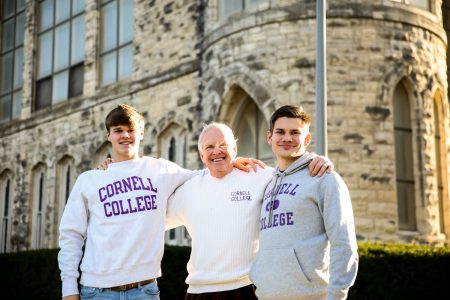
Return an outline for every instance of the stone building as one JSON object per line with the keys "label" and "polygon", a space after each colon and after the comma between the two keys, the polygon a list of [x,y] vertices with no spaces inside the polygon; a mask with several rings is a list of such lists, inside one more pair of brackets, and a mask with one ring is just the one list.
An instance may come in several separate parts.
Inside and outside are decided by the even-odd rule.
{"label": "stone building", "polygon": [[[159,0],[2,0],[0,10],[0,176],[1,252],[57,247],[57,228],[66,200],[76,178],[82,172],[93,168],[108,155],[110,150],[105,138],[104,119],[107,112],[119,103],[129,103],[144,113],[146,120],[142,154],[168,158],[188,168],[202,168],[197,152],[197,138],[204,123],[215,121],[225,122],[233,128],[239,140],[240,156],[251,155],[273,164],[271,152],[265,141],[268,119],[275,107],[290,103],[301,105],[315,116],[315,0]],[[327,13],[328,121],[328,154],[351,190],[358,237],[362,239],[405,242],[448,243],[450,239],[450,218],[449,173],[450,168],[449,61],[448,38],[450,27],[450,0],[329,0]],[[167,234],[168,243],[188,244],[189,240],[182,228]]]}

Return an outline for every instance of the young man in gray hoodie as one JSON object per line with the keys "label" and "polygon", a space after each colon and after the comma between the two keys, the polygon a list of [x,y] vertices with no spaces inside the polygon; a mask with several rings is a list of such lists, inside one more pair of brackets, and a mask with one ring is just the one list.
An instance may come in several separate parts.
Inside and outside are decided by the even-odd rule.
{"label": "young man in gray hoodie", "polygon": [[355,281],[358,265],[358,258],[352,207],[348,189],[341,177],[335,172],[318,177],[309,176],[307,167],[312,159],[306,149],[312,139],[309,130],[311,119],[300,107],[287,105],[280,108],[273,113],[267,138],[276,157],[278,165],[274,171],[274,177],[265,190],[260,220],[260,241],[259,250],[250,274],[252,282],[256,285],[256,294],[259,300],[318,299],[346,299],[348,291]]}

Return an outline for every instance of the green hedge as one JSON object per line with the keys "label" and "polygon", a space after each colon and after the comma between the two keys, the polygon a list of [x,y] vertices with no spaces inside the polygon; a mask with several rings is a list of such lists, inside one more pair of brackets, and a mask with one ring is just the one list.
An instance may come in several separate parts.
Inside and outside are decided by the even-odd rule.
{"label": "green hedge", "polygon": [[[380,244],[364,242],[359,244],[360,263],[356,283],[350,290],[349,299],[363,300],[378,299],[437,299],[442,295],[448,294],[448,276],[450,272],[450,249],[443,247],[432,247],[416,245],[392,244]],[[0,254],[0,287],[3,295],[11,295],[10,299],[61,299],[59,272],[56,259],[57,253],[56,249],[4,254]],[[163,277],[158,280],[162,300],[183,299],[187,286],[184,281],[187,275],[186,264],[190,254],[190,248],[166,246],[165,253],[162,264]]]}

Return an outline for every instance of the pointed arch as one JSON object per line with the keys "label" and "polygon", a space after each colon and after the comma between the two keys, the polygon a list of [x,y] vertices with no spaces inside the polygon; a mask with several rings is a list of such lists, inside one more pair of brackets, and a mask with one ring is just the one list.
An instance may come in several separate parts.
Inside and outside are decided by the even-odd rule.
{"label": "pointed arch", "polygon": [[14,188],[13,173],[10,169],[5,169],[0,175],[0,214],[1,218],[0,231],[0,253],[10,252],[11,248],[11,239],[12,217]]}
{"label": "pointed arch", "polygon": [[[176,122],[171,122],[161,131],[158,137],[158,147],[160,152],[160,156],[176,163],[181,166],[186,167],[187,145],[187,129]],[[184,225],[170,230],[165,232],[165,243],[170,245],[187,246],[191,244],[191,239]]]}
{"label": "pointed arch", "polygon": [[[61,218],[68,198],[71,191],[76,178],[75,169],[74,158],[69,155],[65,155],[56,163],[56,178],[55,205],[56,205],[55,209],[54,222],[53,226],[54,230],[54,236],[58,236],[58,229]],[[57,247],[57,239],[54,239],[55,241],[54,247]]]}
{"label": "pointed arch", "polygon": [[266,141],[266,134],[270,116],[276,108],[276,102],[267,86],[261,78],[252,72],[246,72],[243,70],[232,69],[225,72],[225,87],[221,96],[221,103],[217,118],[218,121],[228,124],[234,131],[238,141],[238,151],[239,155],[255,157],[260,159],[270,164],[273,163],[271,150]]}
{"label": "pointed arch", "polygon": [[112,154],[112,150],[111,143],[108,141],[104,141],[97,149],[95,153],[95,159],[92,166],[94,168],[98,166],[99,164],[100,163],[106,160],[106,158],[111,158]]}
{"label": "pointed arch", "polygon": [[39,163],[32,168],[31,190],[31,215],[32,213],[31,220],[31,249],[39,249],[44,248],[48,245],[45,244],[45,219],[47,207],[47,166],[43,163]]}
{"label": "pointed arch", "polygon": [[416,204],[416,193],[417,181],[415,176],[414,163],[414,132],[412,120],[413,111],[409,95],[405,81],[401,81],[397,85],[394,90],[392,99],[393,105],[395,157],[396,175],[397,206],[398,210],[398,226],[400,230],[417,231]]}
{"label": "pointed arch", "polygon": [[434,148],[435,160],[437,195],[439,214],[439,228],[441,233],[447,235],[447,239],[450,232],[450,203],[448,187],[448,167],[446,163],[447,161],[447,139],[444,108],[442,96],[440,89],[436,89],[433,99]]}

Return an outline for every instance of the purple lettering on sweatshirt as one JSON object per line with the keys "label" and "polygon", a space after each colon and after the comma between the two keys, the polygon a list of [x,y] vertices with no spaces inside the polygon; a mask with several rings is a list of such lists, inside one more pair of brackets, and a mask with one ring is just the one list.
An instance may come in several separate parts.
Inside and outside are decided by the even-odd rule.
{"label": "purple lettering on sweatshirt", "polygon": [[269,221],[268,216],[262,217],[260,220],[260,231],[262,231],[268,228],[272,228],[279,227],[294,225],[293,214],[293,212],[281,212],[279,213],[275,213],[272,215],[272,219],[273,220]]}
{"label": "purple lettering on sweatshirt", "polygon": [[143,178],[136,176],[132,176],[118,180],[117,180],[102,187],[98,190],[98,193],[100,202],[104,202],[106,200],[111,197],[128,193],[133,191],[140,190],[144,190],[156,193],[159,191],[150,178]]}

